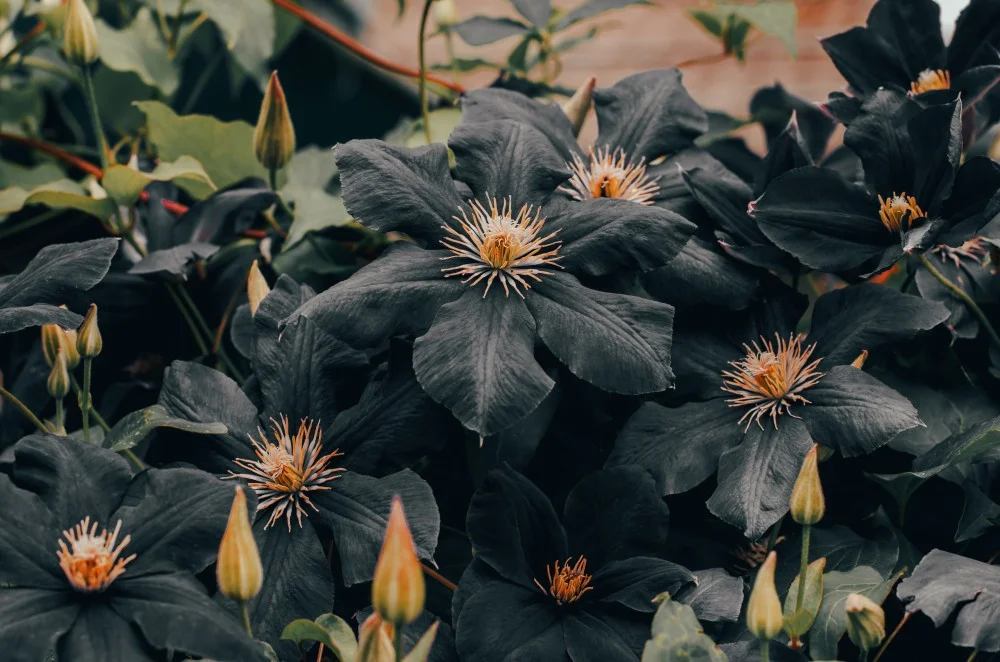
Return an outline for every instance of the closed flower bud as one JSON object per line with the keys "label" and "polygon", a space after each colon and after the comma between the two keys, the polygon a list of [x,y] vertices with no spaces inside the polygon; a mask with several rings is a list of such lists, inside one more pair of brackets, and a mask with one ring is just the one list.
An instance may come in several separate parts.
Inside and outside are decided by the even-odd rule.
{"label": "closed flower bud", "polygon": [[783,623],[783,615],[782,606],[775,585],[775,568],[777,560],[776,552],[771,551],[758,571],[747,607],[746,614],[747,627],[758,639],[769,640],[775,637],[782,631]]}
{"label": "closed flower bud", "polygon": [[361,625],[359,629],[358,648],[354,662],[394,662],[395,658],[393,639],[394,628],[391,623],[384,622],[377,611],[371,614]]}
{"label": "closed flower bud", "polygon": [[592,105],[594,88],[597,80],[593,77],[589,77],[584,83],[573,95],[569,100],[564,103],[561,107],[564,113],[570,121],[575,135],[579,135],[587,115]]}
{"label": "closed flower bud", "polygon": [[401,501],[398,496],[393,499],[390,515],[372,584],[372,604],[382,618],[397,627],[412,622],[422,613],[425,599],[425,583],[423,573],[405,517]]}
{"label": "closed flower bud", "polygon": [[263,579],[263,568],[249,518],[246,498],[242,488],[237,487],[227,525],[220,545],[217,563],[217,580],[220,591],[230,599],[245,602],[255,597],[260,590]]}
{"label": "closed flower bud", "polygon": [[100,331],[98,325],[96,304],[91,304],[88,310],[84,320],[77,332],[77,350],[80,356],[88,359],[92,359],[98,356],[101,352],[103,347],[103,343]]}
{"label": "closed flower bud", "polygon": [[435,20],[438,26],[445,28],[452,26],[459,22],[455,0],[435,0],[433,7]]}
{"label": "closed flower bud", "polygon": [[862,369],[867,359],[869,354],[868,350],[862,350],[860,354],[852,361],[851,365],[856,368]]}
{"label": "closed flower bud", "polygon": [[42,326],[41,331],[42,346],[43,352],[47,365],[53,366],[56,356],[60,349],[61,341],[60,332],[63,330],[57,324],[47,324]]}
{"label": "closed flower bud", "polygon": [[825,499],[818,470],[818,446],[814,444],[807,454],[793,488],[790,504],[790,512],[794,521],[801,525],[814,525],[822,519],[825,513]]}
{"label": "closed flower bud", "polygon": [[67,0],[63,31],[63,52],[69,61],[79,66],[88,66],[97,60],[99,55],[99,46],[97,32],[93,17],[84,0]]}
{"label": "closed flower bud", "polygon": [[74,370],[79,364],[81,359],[77,346],[77,341],[78,335],[76,330],[68,330],[59,328],[60,337],[69,370]]}
{"label": "closed flower bud", "polygon": [[259,268],[257,260],[254,260],[250,269],[248,277],[247,291],[251,313],[255,315],[261,302],[269,293],[270,289]]}
{"label": "closed flower bud", "polygon": [[883,608],[862,594],[852,593],[846,598],[845,607],[847,619],[847,632],[850,639],[859,649],[867,651],[878,646],[885,636],[885,618]]}
{"label": "closed flower bud", "polygon": [[56,399],[62,399],[67,395],[70,389],[70,380],[65,353],[61,347],[57,350],[47,382],[47,388],[50,396]]}
{"label": "closed flower bud", "polygon": [[288,162],[295,150],[295,134],[283,90],[277,77],[277,73],[273,72],[270,77],[261,107],[253,138],[253,144],[255,155],[259,163],[269,170],[276,170],[281,168]]}

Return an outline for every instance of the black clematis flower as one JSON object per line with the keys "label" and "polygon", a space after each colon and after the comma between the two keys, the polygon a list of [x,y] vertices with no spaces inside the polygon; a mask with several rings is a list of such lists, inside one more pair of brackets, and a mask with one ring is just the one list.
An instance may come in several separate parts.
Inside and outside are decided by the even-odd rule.
{"label": "black clematis flower", "polygon": [[437,543],[440,517],[429,485],[409,469],[386,474],[445,440],[434,424],[441,414],[416,383],[407,360],[393,359],[371,379],[357,403],[347,409],[338,387],[344,372],[356,368],[366,358],[305,321],[279,333],[278,322],[313,295],[310,289],[284,275],[261,303],[252,320],[255,332],[248,340],[248,352],[256,386],[244,393],[230,378],[208,367],[177,361],[167,371],[159,401],[174,415],[185,420],[225,422],[229,433],[182,444],[175,440],[159,445],[178,449],[173,455],[229,479],[246,481],[259,498],[254,527],[264,569],[264,587],[250,605],[255,634],[275,645],[284,626],[294,618],[312,618],[332,608],[335,582],[322,543],[332,538],[344,583],[348,586],[372,579],[393,495],[401,496],[420,557],[431,559]]}
{"label": "black clematis flower", "polygon": [[115,453],[63,437],[33,435],[16,444],[12,479],[0,474],[0,496],[4,504],[0,518],[0,645],[8,662],[37,662],[54,650],[58,662],[84,660],[116,662],[171,659],[176,651],[213,658],[222,662],[266,661],[262,647],[247,637],[240,624],[213,601],[194,575],[213,563],[226,523],[234,487],[202,472],[189,469],[151,469],[132,477],[128,463]]}
{"label": "black clematis flower", "polygon": [[1000,82],[1000,9],[994,0],[972,0],[960,15],[949,46],[945,46],[941,31],[939,5],[933,0],[878,0],[870,11],[866,27],[858,27],[822,40],[821,44],[854,93],[866,100],[882,88],[892,88],[915,95],[929,95],[953,90],[960,95],[966,109],[970,109]]}
{"label": "black clematis flower", "polygon": [[880,285],[863,284],[831,292],[817,299],[809,333],[804,337],[793,333],[804,305],[777,292],[746,317],[717,321],[720,331],[678,330],[676,364],[684,386],[702,400],[671,409],[652,402],[644,404],[623,428],[607,464],[611,466],[636,464],[651,470],[663,495],[691,490],[718,469],[718,488],[707,503],[710,511],[755,539],[787,511],[791,491],[806,453],[816,441],[849,457],[867,453],[887,443],[898,433],[921,424],[911,402],[852,364],[863,352],[892,341],[909,338],[944,321],[949,314],[943,306]]}
{"label": "black clematis flower", "polygon": [[832,170],[814,166],[799,167],[774,179],[759,199],[750,205],[750,212],[765,235],[804,264],[825,271],[861,270],[865,274],[887,269],[905,254],[921,253],[938,243],[958,247],[970,238],[1000,210],[1000,165],[985,157],[974,157],[962,162],[961,101],[924,108],[899,93],[886,90],[876,93],[846,130],[844,141],[862,161],[867,188],[854,184]]}
{"label": "black clematis flower", "polygon": [[453,598],[453,620],[460,659],[487,662],[517,659],[618,662],[637,660],[648,635],[654,596],[663,591],[674,593],[695,581],[695,577],[683,567],[657,557],[666,537],[669,513],[647,471],[634,467],[606,468],[583,479],[567,497],[562,523],[546,495],[522,475],[505,466],[492,472],[471,501],[466,527],[476,556],[464,573]]}
{"label": "black clematis flower", "polygon": [[354,347],[375,347],[398,334],[416,338],[412,363],[419,383],[433,399],[449,408],[466,427],[486,436],[511,427],[534,410],[555,385],[534,354],[537,340],[576,376],[606,391],[630,394],[662,391],[673,384],[669,361],[673,308],[645,299],[587,289],[572,274],[608,274],[623,265],[642,265],[648,257],[658,263],[678,252],[694,228],[685,222],[645,224],[647,206],[604,199],[567,213],[550,214],[550,196],[570,175],[540,132],[514,121],[459,126],[450,137],[458,178],[472,193],[463,200],[450,174],[447,149],[441,144],[411,150],[373,140],[353,141],[336,149],[346,205],[359,221],[380,231],[399,230],[428,243],[428,248],[398,244],[373,263],[303,305],[288,321],[306,318]]}

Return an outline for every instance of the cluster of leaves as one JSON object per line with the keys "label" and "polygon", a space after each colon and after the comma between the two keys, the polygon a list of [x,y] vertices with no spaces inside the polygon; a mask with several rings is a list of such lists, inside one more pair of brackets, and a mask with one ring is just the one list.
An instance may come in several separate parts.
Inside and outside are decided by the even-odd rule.
{"label": "cluster of leaves", "polygon": [[[769,651],[778,660],[853,659],[845,604],[853,593],[884,605],[891,624],[926,621],[899,632],[881,659],[952,659],[958,647],[997,653],[1000,525],[999,282],[1000,164],[983,155],[1000,116],[1000,8],[991,0],[971,0],[946,48],[933,0],[878,0],[864,26],[822,42],[849,86],[817,106],[774,85],[755,94],[749,112],[766,134],[767,153],[758,156],[686,92],[677,68],[637,73],[607,87],[586,86],[566,110],[503,78],[430,115],[431,145],[406,124],[386,137],[302,148],[280,163],[260,155],[287,99],[272,77],[260,126],[183,111],[202,78],[185,60],[203,39],[227,64],[231,89],[260,91],[267,63],[296,30],[279,31],[282,2],[144,1],[96,6],[100,63],[75,68],[57,52],[62,6],[8,2],[15,47],[0,55],[0,83],[6,98],[26,100],[15,121],[0,109],[4,142],[16,145],[0,163],[0,228],[45,247],[18,246],[0,288],[4,408],[0,422],[0,644],[10,660],[358,660],[353,628],[370,614],[370,586],[394,497],[399,497],[429,582],[424,613],[400,632],[411,660],[756,660],[767,654],[745,616],[754,573],[769,551],[779,554],[774,583],[786,600],[783,627]],[[468,40],[519,35],[519,77],[561,51],[553,36],[572,23],[633,2],[590,2],[562,13],[546,2],[517,1],[523,22],[479,17],[441,27]],[[245,610],[218,592],[212,571],[234,489],[245,483],[264,580]],[[750,30],[787,35],[787,2],[707,5],[691,15],[740,59]],[[804,530],[785,517],[804,459],[819,446],[826,510],[822,523]],[[87,99],[97,99],[94,129],[75,128],[96,150],[77,154],[41,137],[71,135],[49,113],[87,119]],[[581,117],[592,105],[600,125],[592,146],[580,145]],[[800,578],[800,548],[812,564]],[[844,145],[830,144],[839,123]]]}

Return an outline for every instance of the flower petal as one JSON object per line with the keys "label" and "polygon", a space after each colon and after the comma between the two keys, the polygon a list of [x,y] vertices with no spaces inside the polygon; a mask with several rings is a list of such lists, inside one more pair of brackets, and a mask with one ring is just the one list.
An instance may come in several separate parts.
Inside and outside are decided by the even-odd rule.
{"label": "flower petal", "polygon": [[746,309],[758,289],[758,280],[748,268],[727,257],[714,243],[696,236],[691,238],[669,264],[641,275],[643,286],[656,299],[670,304],[683,306],[714,305],[736,310]]}
{"label": "flower petal", "polygon": [[820,40],[821,45],[836,67],[853,89],[866,97],[888,83],[893,83],[899,86],[908,86],[911,79],[888,45],[865,27],[854,27],[844,32]]}
{"label": "flower petal", "polygon": [[571,161],[573,154],[581,152],[569,120],[567,116],[557,104],[537,100],[520,93],[500,88],[472,89],[461,98],[462,124],[476,124],[500,120],[512,120],[531,126],[547,138],[565,162]]}
{"label": "flower petal", "polygon": [[422,387],[434,400],[445,406],[468,428],[484,436],[500,432],[521,420],[537,407],[555,385],[534,358],[535,323],[523,300],[515,294],[507,296],[495,286],[484,298],[481,285],[467,290],[458,300],[442,306],[429,331],[415,342],[413,357],[415,374]]}
{"label": "flower petal", "polygon": [[1000,164],[984,156],[976,156],[968,159],[958,170],[949,199],[945,202],[942,214],[949,222],[950,227],[936,241],[951,246],[959,246],[977,233],[990,237],[998,236],[1000,221]]}
{"label": "flower petal", "polygon": [[587,597],[606,602],[617,602],[635,611],[654,612],[656,607],[652,599],[662,592],[675,594],[686,586],[695,582],[695,575],[682,566],[662,559],[643,556],[637,556],[612,562],[599,568],[593,577],[594,594]]}
{"label": "flower petal", "polygon": [[389,144],[379,140],[353,140],[336,147],[335,154],[346,206],[351,215],[367,227],[383,232],[398,230],[420,239],[435,241],[442,236],[442,228],[458,211],[461,202],[450,173],[447,150],[443,145],[437,144],[416,148],[408,148]]}
{"label": "flower petal", "polygon": [[897,55],[904,68],[913,80],[925,69],[935,69],[942,66],[945,50],[941,29],[940,6],[933,0],[910,0],[901,3],[890,0],[880,0],[872,9],[867,20],[868,27],[889,45]]}
{"label": "flower petal", "polygon": [[799,410],[813,438],[819,443],[836,449],[846,457],[869,453],[887,443],[900,432],[922,425],[916,410],[908,400],[875,378],[852,366],[837,366],[828,372],[819,383],[806,391],[805,396],[812,402]]}
{"label": "flower petal", "polygon": [[59,641],[56,651],[57,660],[99,660],[103,662],[131,662],[155,659],[154,654],[139,632],[107,605],[98,602],[80,608],[78,617],[72,627]]}
{"label": "flower petal", "polygon": [[572,662],[635,662],[644,642],[649,636],[649,625],[648,620],[618,613],[611,617],[612,609],[589,606],[584,609],[576,610],[564,619],[563,628],[567,651]]}
{"label": "flower petal", "polygon": [[460,659],[481,662],[505,662],[509,660],[559,660],[564,658],[566,649],[561,616],[554,601],[546,597],[536,588],[532,590],[502,581],[493,581],[482,587],[467,600],[458,618],[456,626],[456,642]]}
{"label": "flower petal", "polygon": [[672,338],[673,307],[633,296],[600,292],[583,287],[574,277],[564,274],[549,274],[534,286],[526,302],[536,321],[538,335],[555,356],[566,365],[574,375],[604,390],[615,393],[635,394],[661,391],[673,385],[673,374],[670,368],[670,350]]}
{"label": "flower petal", "polygon": [[709,510],[724,521],[742,530],[749,539],[756,540],[775,522],[788,511],[792,489],[806,454],[814,444],[804,423],[788,415],[780,416],[776,428],[770,420],[762,420],[761,425],[751,424],[739,445],[722,454],[719,466],[718,486],[707,503]]}
{"label": "flower petal", "polygon": [[[864,103],[858,116],[852,120],[844,134],[844,144],[860,158],[869,190],[883,196],[905,192],[916,196],[914,189],[916,160],[914,152],[914,144],[906,122],[921,110],[917,102],[897,90],[885,89],[878,91]],[[927,206],[926,202],[920,201],[922,206]]]}
{"label": "flower petal", "polygon": [[969,2],[958,16],[952,38],[948,46],[946,68],[953,72],[964,71],[977,64],[981,64],[984,57],[989,57],[989,49],[983,48],[983,44],[996,44],[1000,36],[1000,7],[996,3],[985,1]]}
{"label": "flower petal", "polygon": [[46,655],[55,647],[56,641],[72,628],[81,607],[64,592],[31,588],[1,588],[0,593],[0,640],[4,648],[4,658],[9,662],[35,662],[46,659]]}
{"label": "flower petal", "polygon": [[0,514],[0,583],[11,586],[53,589],[65,589],[67,585],[55,553],[57,533],[50,514],[38,496],[26,490],[18,489],[6,475],[0,475],[0,503],[4,504]]}

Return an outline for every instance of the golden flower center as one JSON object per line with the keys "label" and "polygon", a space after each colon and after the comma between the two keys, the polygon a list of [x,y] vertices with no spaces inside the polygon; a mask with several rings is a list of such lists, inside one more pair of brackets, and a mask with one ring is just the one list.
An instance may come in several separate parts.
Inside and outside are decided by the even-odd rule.
{"label": "golden flower center", "polygon": [[577,154],[573,154],[573,161],[567,164],[572,174],[571,178],[559,189],[577,200],[604,198],[617,198],[651,206],[660,189],[656,178],[648,176],[644,159],[637,162],[627,161],[625,152],[619,147],[613,151],[608,146],[591,151],[587,162]]}
{"label": "golden flower center", "polygon": [[308,516],[307,508],[317,511],[308,493],[331,489],[326,484],[336,479],[346,469],[329,466],[333,459],[344,454],[336,450],[322,456],[322,430],[317,421],[302,419],[294,437],[290,432],[288,418],[282,415],[279,422],[272,420],[271,438],[258,428],[259,440],[250,437],[256,459],[236,459],[233,463],[246,473],[230,472],[228,478],[244,478],[258,497],[257,512],[271,510],[266,529],[284,515],[290,532],[293,511],[301,528],[303,516]]}
{"label": "golden flower center", "polygon": [[951,86],[951,80],[949,71],[940,69],[934,70],[930,69],[926,69],[919,74],[916,81],[911,82],[911,91],[914,95],[936,90],[948,90]]}
{"label": "golden flower center", "polygon": [[587,559],[581,555],[574,564],[570,564],[572,557],[568,557],[565,562],[556,561],[552,564],[546,566],[549,587],[547,590],[536,578],[532,581],[545,593],[551,596],[560,604],[569,604],[575,602],[586,592],[592,590],[591,584],[592,576],[586,572]]}
{"label": "golden flower center", "polygon": [[498,200],[487,195],[487,206],[476,200],[470,202],[471,215],[463,208],[460,216],[453,217],[460,227],[442,226],[447,234],[440,243],[452,253],[442,260],[460,259],[464,263],[441,269],[446,277],[460,276],[464,283],[474,286],[485,280],[484,299],[495,280],[499,281],[508,297],[511,289],[524,297],[520,288],[531,289],[529,279],[540,283],[540,276],[549,272],[541,267],[558,266],[559,242],[553,242],[556,232],[541,236],[545,220],[541,215],[541,210],[525,204],[515,215],[511,199],[507,198],[498,205]]}
{"label": "golden flower center", "polygon": [[880,205],[879,215],[882,223],[886,229],[892,232],[898,232],[911,227],[916,220],[927,217],[925,213],[919,206],[915,197],[909,196],[904,192],[884,199],[880,194],[878,198]]}
{"label": "golden flower center", "polygon": [[74,527],[62,533],[66,540],[59,539],[57,554],[61,567],[70,583],[76,590],[87,593],[104,591],[111,583],[125,572],[125,567],[136,558],[136,553],[121,559],[121,554],[132,538],[127,534],[118,544],[121,523],[120,519],[112,533],[103,528],[98,535],[98,522],[92,522],[89,516]]}
{"label": "golden flower center", "polygon": [[726,401],[730,407],[749,407],[739,422],[756,423],[762,427],[760,420],[766,416],[771,417],[775,427],[779,416],[785,414],[798,418],[790,409],[794,403],[809,404],[808,400],[801,393],[814,385],[824,376],[817,369],[821,359],[810,360],[816,344],[803,348],[801,338],[793,335],[787,341],[775,334],[774,343],[762,337],[759,343],[755,341],[750,345],[744,344],[745,358],[729,362],[730,370],[722,371],[723,385],[721,389],[736,396]]}
{"label": "golden flower center", "polygon": [[932,249],[932,252],[938,255],[943,262],[949,260],[957,267],[961,266],[962,259],[967,259],[984,267],[988,261],[990,245],[981,237],[973,237],[958,247],[954,247],[942,244]]}

